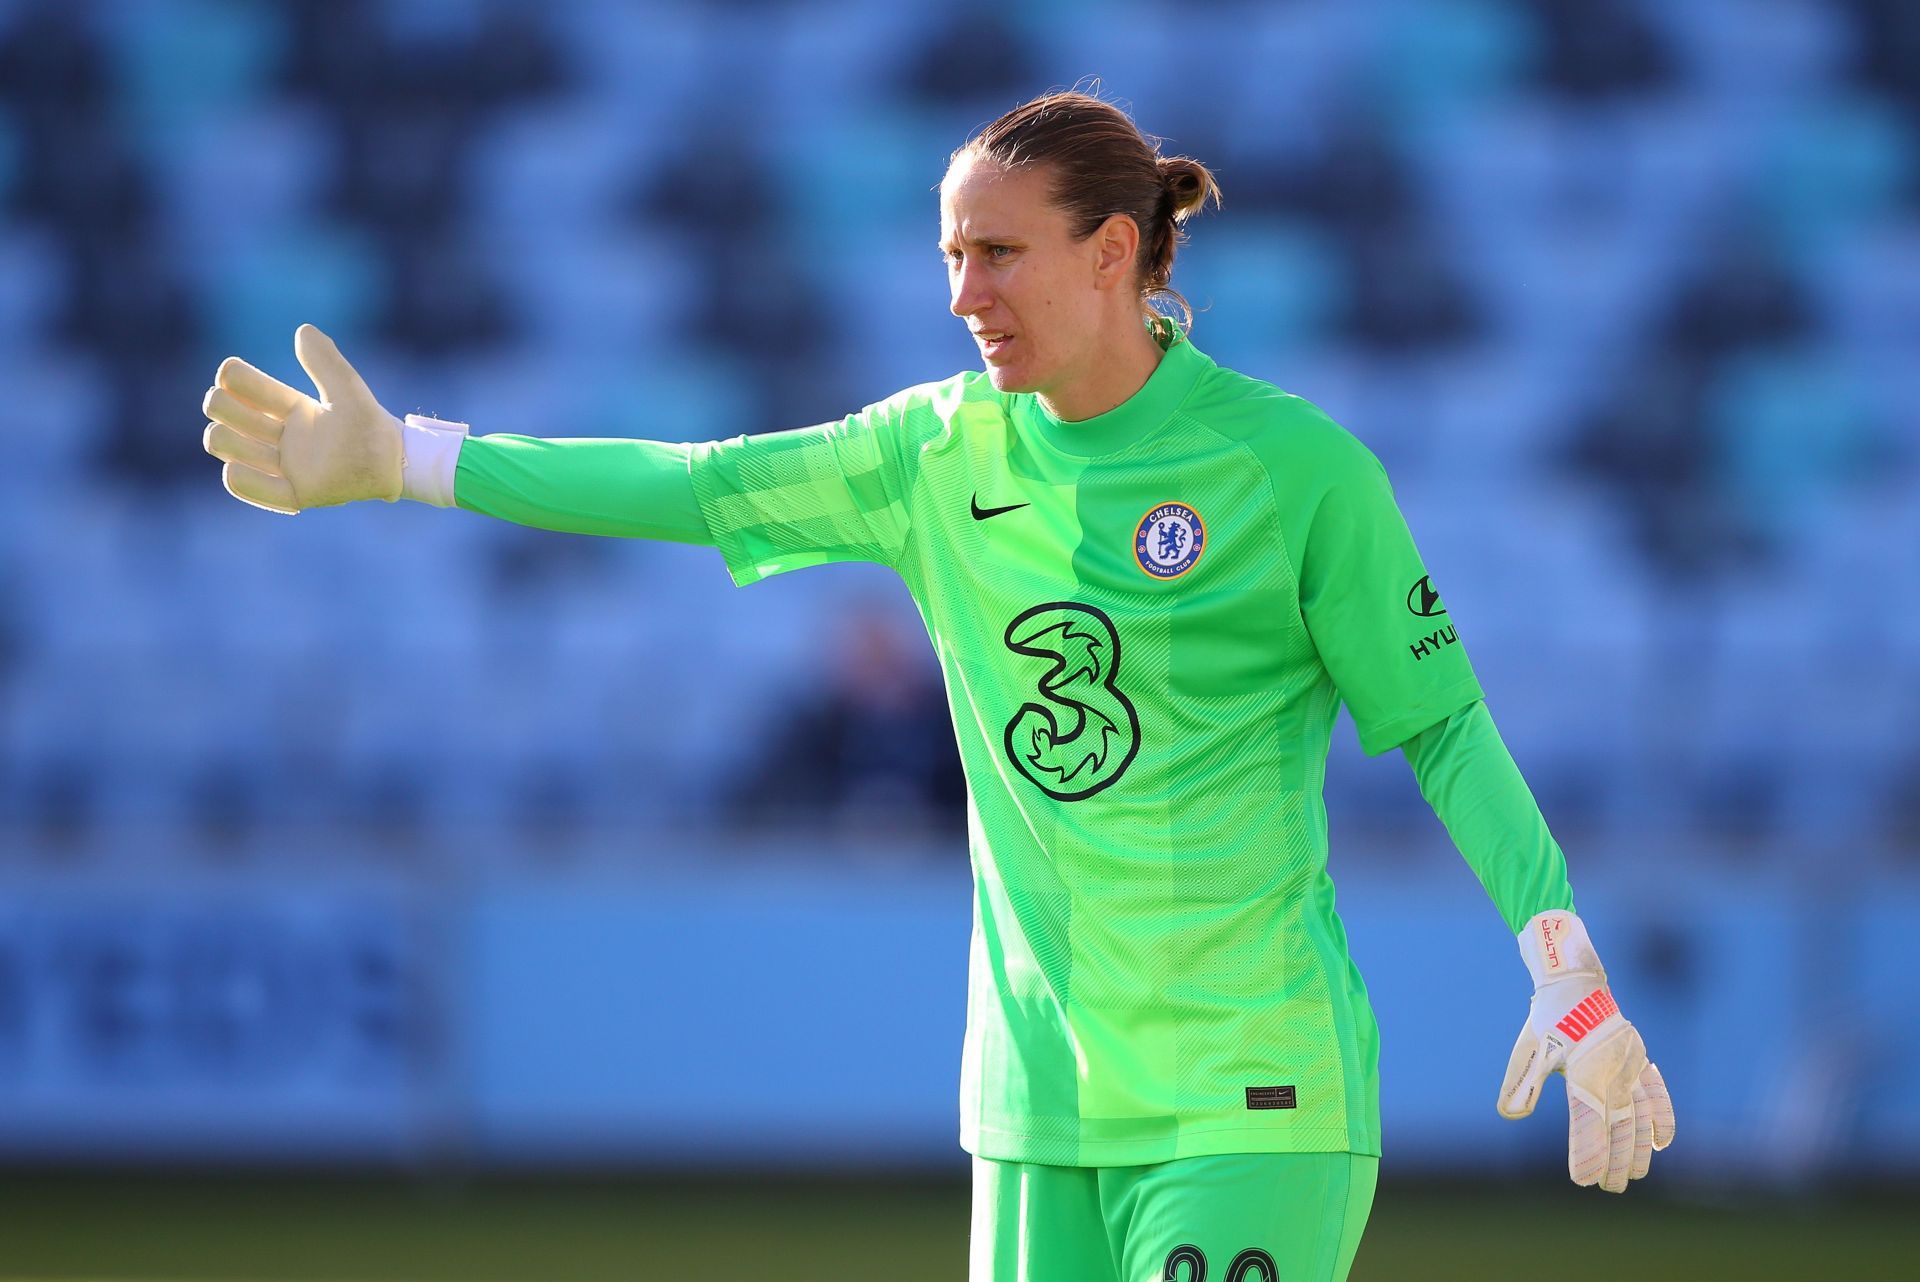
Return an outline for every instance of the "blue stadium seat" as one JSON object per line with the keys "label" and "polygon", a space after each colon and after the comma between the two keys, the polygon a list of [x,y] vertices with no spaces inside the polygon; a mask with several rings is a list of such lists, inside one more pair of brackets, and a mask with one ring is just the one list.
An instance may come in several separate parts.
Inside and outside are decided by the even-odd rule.
{"label": "blue stadium seat", "polygon": [[[1920,624],[1874,602],[1916,590],[1911,335],[1920,331],[1920,232],[1910,200],[1916,133],[1897,105],[1851,83],[1854,33],[1839,6],[1793,3],[1754,23],[1735,0],[1637,8],[1679,72],[1650,93],[1579,97],[1542,82],[1551,31],[1519,4],[1451,0],[1418,25],[1382,5],[1130,10],[1127,21],[1091,23],[1087,6],[1051,5],[1007,16],[1005,55],[971,81],[935,76],[952,13],[854,0],[813,21],[792,10],[568,4],[542,10],[569,74],[559,94],[469,112],[437,236],[468,246],[506,299],[506,335],[495,347],[425,357],[405,343],[406,301],[392,298],[408,235],[338,200],[351,107],[284,67],[293,19],[265,9],[186,0],[105,8],[78,27],[110,63],[117,125],[48,124],[30,90],[1,108],[0,243],[0,379],[57,430],[20,433],[0,485],[0,607],[20,635],[3,730],[27,787],[59,802],[77,770],[96,781],[106,819],[190,829],[228,806],[207,781],[235,760],[285,823],[408,810],[450,841],[484,823],[544,823],[569,814],[702,816],[725,772],[835,644],[834,622],[870,591],[907,608],[900,588],[871,566],[824,570],[737,592],[710,548],[567,542],[466,515],[397,507],[279,521],[220,496],[210,461],[185,494],[114,453],[147,441],[155,394],[109,377],[131,358],[69,321],[103,227],[184,277],[187,304],[166,347],[202,353],[178,379],[177,462],[199,449],[193,398],[218,357],[233,351],[304,387],[288,338],[301,320],[328,327],[394,409],[469,419],[477,431],[702,439],[802,425],[976,365],[933,250],[943,158],[1028,75],[1066,83],[1095,71],[1175,148],[1217,163],[1229,204],[1195,226],[1175,281],[1201,309],[1195,340],[1216,359],[1314,400],[1375,450],[1484,670],[1496,716],[1538,789],[1572,825],[1608,827],[1648,813],[1794,835],[1871,829],[1870,799],[1893,788],[1905,694],[1920,682]],[[1567,447],[1627,412],[1633,392],[1701,399],[1659,420],[1708,429],[1705,461],[1680,503],[1733,494],[1777,541],[1767,562],[1711,561],[1718,578],[1680,580],[1641,525],[1648,493],[1565,472]],[[1396,207],[1347,212],[1432,249],[1487,324],[1467,339],[1391,352],[1349,340],[1351,228],[1326,214],[1320,178],[1353,138],[1380,148]],[[1788,348],[1678,351],[1672,314],[1685,283],[1734,231],[1783,247],[1780,268],[1809,298],[1808,336]],[[98,137],[133,156],[133,174],[67,162],[54,176],[89,198],[84,229],[36,213],[50,139]],[[375,9],[390,41],[479,22],[478,8]],[[713,249],[731,254],[734,275],[774,264],[766,293],[712,309]],[[730,339],[727,326],[775,326],[796,310],[817,326],[798,356]],[[703,177],[742,197],[724,209],[678,199]],[[87,735],[115,698],[138,711]],[[1669,386],[1647,372],[1671,358],[1687,374]],[[246,674],[209,685],[196,662]]]}

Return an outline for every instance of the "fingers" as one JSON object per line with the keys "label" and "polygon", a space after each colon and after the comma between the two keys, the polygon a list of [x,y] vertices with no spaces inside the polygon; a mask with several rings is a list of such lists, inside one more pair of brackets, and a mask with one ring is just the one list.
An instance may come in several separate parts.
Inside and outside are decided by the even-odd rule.
{"label": "fingers", "polygon": [[278,449],[273,445],[245,434],[224,423],[212,421],[203,432],[203,446],[206,452],[225,462],[243,464],[256,470],[276,475],[280,472]]}
{"label": "fingers", "polygon": [[1651,1143],[1654,1150],[1664,1150],[1672,1141],[1675,1130],[1675,1115],[1668,1089],[1657,1066],[1649,1061],[1642,1070],[1638,1081],[1649,1099],[1651,1118]]}
{"label": "fingers", "polygon": [[1497,1110],[1501,1115],[1510,1119],[1524,1118],[1533,1112],[1546,1072],[1546,1057],[1540,1040],[1524,1028],[1512,1051],[1497,1101]]}
{"label": "fingers", "polygon": [[268,375],[237,357],[229,357],[217,368],[215,385],[250,405],[277,419],[285,419],[306,397],[304,393]]}
{"label": "fingers", "polygon": [[203,399],[203,412],[208,418],[262,442],[277,444],[283,432],[285,422],[245,402],[226,389],[216,385],[208,390]]}
{"label": "fingers", "polygon": [[372,395],[358,374],[341,354],[331,338],[311,324],[302,324],[295,333],[296,355],[318,390],[322,402],[331,403],[344,398],[363,397],[370,400]]}
{"label": "fingers", "polygon": [[1649,1171],[1652,1151],[1653,1116],[1650,1098],[1644,1086],[1637,1080],[1631,1093],[1633,1122],[1632,1161],[1628,1176],[1630,1180],[1643,1178]]}
{"label": "fingers", "polygon": [[1583,1187],[1598,1184],[1605,1192],[1620,1193],[1626,1190],[1632,1162],[1635,1120],[1630,1107],[1610,1117],[1612,1111],[1598,1107],[1588,1100],[1573,1094],[1570,1088],[1569,1105],[1569,1174],[1574,1183]]}
{"label": "fingers", "polygon": [[[1569,1106],[1569,1170],[1577,1184],[1598,1184],[1606,1192],[1623,1193],[1634,1173],[1637,1135],[1641,1127],[1636,1117],[1636,1089],[1646,1062],[1643,1045],[1632,1025],[1623,1023],[1614,1033],[1581,1047],[1578,1056],[1566,1065]],[[1651,1115],[1649,1111],[1646,1138],[1651,1151]]]}
{"label": "fingers", "polygon": [[1636,1121],[1629,1094],[1620,1107],[1609,1110],[1607,1125],[1607,1152],[1605,1168],[1600,1180],[1600,1186],[1605,1192],[1620,1193],[1626,1191],[1633,1163]]}
{"label": "fingers", "polygon": [[1590,1186],[1601,1180],[1606,1170],[1610,1145],[1603,1111],[1574,1093],[1569,1086],[1569,1174],[1575,1185]]}
{"label": "fingers", "polygon": [[[1624,1036],[1616,1035],[1608,1048],[1614,1054],[1602,1058],[1608,1069],[1601,1085],[1606,1111],[1608,1135],[1608,1158],[1601,1184],[1603,1190],[1616,1193],[1625,1191],[1636,1165],[1636,1143],[1641,1129],[1636,1102],[1640,1074],[1646,1063],[1644,1045],[1638,1032],[1629,1024],[1624,1027]],[[1648,1152],[1650,1157],[1650,1115],[1648,1121]]]}
{"label": "fingers", "polygon": [[300,509],[292,487],[284,478],[252,468],[243,463],[228,462],[223,469],[223,483],[230,494],[243,501],[266,510],[287,514],[296,514]]}
{"label": "fingers", "polygon": [[1660,1071],[1646,1057],[1644,1044],[1637,1030],[1625,1023],[1612,1034],[1586,1045],[1565,1065],[1569,1106],[1569,1173],[1576,1185],[1595,1185],[1614,1193],[1624,1192],[1631,1181],[1648,1175],[1652,1154],[1670,1144],[1674,1129],[1673,1107]]}

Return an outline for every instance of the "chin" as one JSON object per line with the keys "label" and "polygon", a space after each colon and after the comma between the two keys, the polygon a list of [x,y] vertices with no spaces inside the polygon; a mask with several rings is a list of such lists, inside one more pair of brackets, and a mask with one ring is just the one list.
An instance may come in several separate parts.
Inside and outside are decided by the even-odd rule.
{"label": "chin", "polygon": [[997,391],[1008,393],[1021,393],[1035,391],[1040,385],[1039,380],[1032,378],[1019,368],[989,363],[984,367],[991,383]]}

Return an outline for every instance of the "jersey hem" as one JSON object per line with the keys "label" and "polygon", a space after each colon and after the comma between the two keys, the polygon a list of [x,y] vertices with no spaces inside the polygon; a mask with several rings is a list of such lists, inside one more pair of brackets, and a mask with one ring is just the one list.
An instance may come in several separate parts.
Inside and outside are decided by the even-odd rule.
{"label": "jersey hem", "polygon": [[[961,1131],[960,1146],[971,1155],[990,1160],[1077,1167],[1145,1165],[1191,1157],[1244,1153],[1345,1152],[1380,1158],[1381,1146],[1378,1135],[1356,1135],[1347,1128],[1311,1128],[1284,1131],[1242,1126],[1184,1130],[1170,1139],[1144,1141],[1051,1138],[986,1126]],[[1068,1145],[1078,1151],[1081,1161],[1060,1162],[1057,1155]]]}

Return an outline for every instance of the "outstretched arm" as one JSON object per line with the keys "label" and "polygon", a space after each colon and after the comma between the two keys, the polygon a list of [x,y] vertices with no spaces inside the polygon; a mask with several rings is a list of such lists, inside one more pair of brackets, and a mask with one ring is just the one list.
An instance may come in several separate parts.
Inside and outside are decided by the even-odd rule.
{"label": "outstretched arm", "polygon": [[1483,701],[1478,700],[1401,744],[1428,801],[1516,935],[1535,987],[1527,1019],[1513,1049],[1497,1103],[1501,1115],[1517,1119],[1531,1114],[1546,1076],[1564,1073],[1569,1099],[1569,1170],[1574,1182],[1618,1193],[1648,1172],[1652,1152],[1666,1147],[1674,1133],[1674,1114],[1664,1081],[1646,1051],[1639,1032],[1621,1015],[1584,925],[1574,913],[1565,862],[1527,786],[1501,740]]}
{"label": "outstretched arm", "polygon": [[230,494],[256,506],[285,514],[360,500],[410,498],[554,530],[712,544],[695,492],[688,445],[647,440],[601,439],[550,440],[505,434],[468,439],[464,426],[411,416],[403,423],[385,410],[331,340],[313,325],[302,325],[295,335],[296,353],[316,388],[317,398],[279,381],[235,356],[222,362],[202,404],[209,421],[202,440],[206,450],[224,462],[223,479]]}
{"label": "outstretched arm", "polygon": [[[568,532],[711,545],[715,542],[701,513],[690,471],[691,445],[640,439],[550,439],[501,434],[452,441],[453,458],[424,432],[408,440],[409,475],[421,471],[424,493],[412,496],[531,526]],[[428,481],[428,468],[439,467],[448,479]],[[428,493],[446,496],[429,500]]]}
{"label": "outstretched arm", "polygon": [[554,530],[678,541],[716,547],[735,583],[744,585],[778,573],[831,562],[869,561],[897,568],[909,538],[913,452],[903,443],[904,421],[920,389],[909,389],[834,422],[691,444],[631,439],[545,439],[511,435],[467,436],[465,427],[410,415],[404,424],[385,410],[328,337],[309,324],[296,331],[296,350],[318,393],[317,400],[234,357],[223,362],[205,398],[205,449],[225,463],[224,484],[241,500],[283,514],[366,499],[413,498]]}

